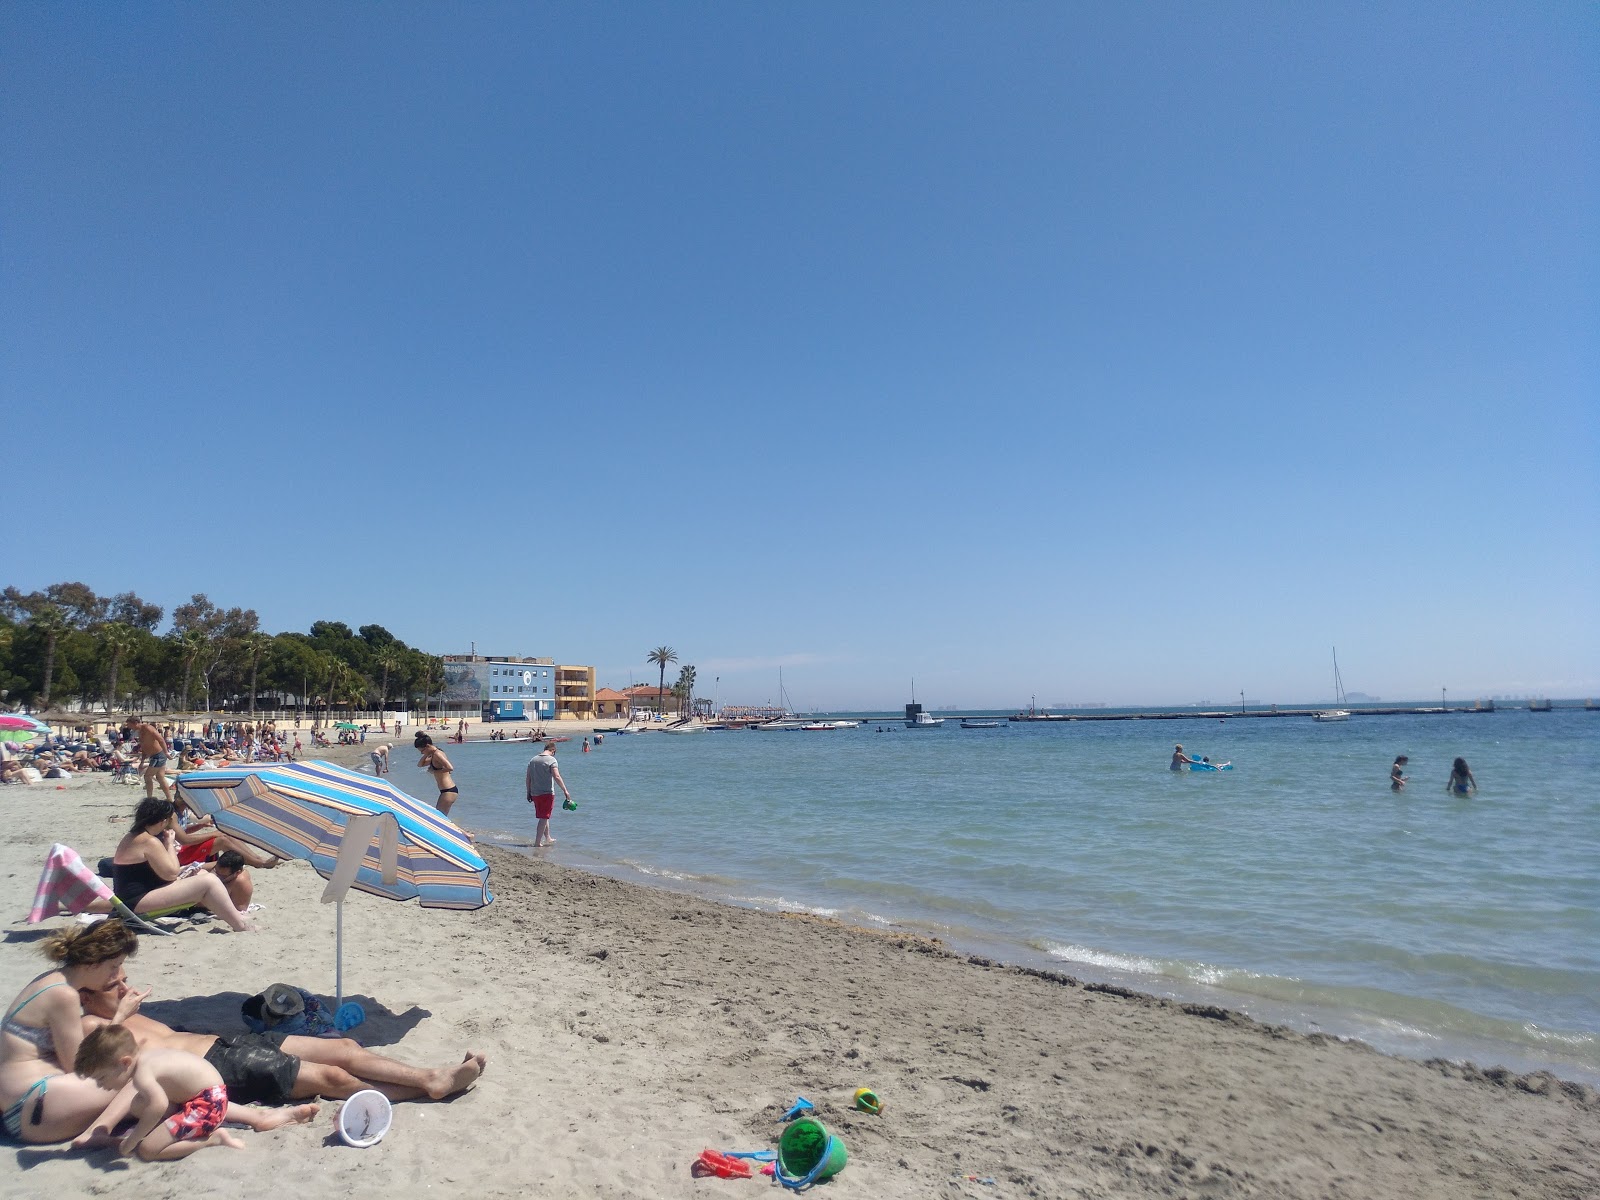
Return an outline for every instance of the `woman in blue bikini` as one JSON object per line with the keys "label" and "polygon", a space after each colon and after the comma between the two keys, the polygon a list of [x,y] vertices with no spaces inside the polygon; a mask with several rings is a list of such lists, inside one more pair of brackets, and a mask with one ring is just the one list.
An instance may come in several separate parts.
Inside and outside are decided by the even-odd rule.
{"label": "woman in blue bikini", "polygon": [[1447,786],[1447,791],[1459,796],[1465,796],[1477,790],[1476,781],[1464,758],[1458,756],[1454,761],[1450,777]]}
{"label": "woman in blue bikini", "polygon": [[[64,1142],[84,1132],[114,1096],[92,1081],[78,1076],[61,1064],[73,1062],[83,1035],[79,988],[104,989],[120,976],[126,957],[137,950],[136,936],[114,917],[88,927],[70,926],[46,939],[41,950],[59,966],[30,982],[7,1008],[0,1024],[0,1110],[5,1132],[12,1140],[30,1143]],[[147,992],[129,994],[118,1008],[118,1021],[133,1013]]]}

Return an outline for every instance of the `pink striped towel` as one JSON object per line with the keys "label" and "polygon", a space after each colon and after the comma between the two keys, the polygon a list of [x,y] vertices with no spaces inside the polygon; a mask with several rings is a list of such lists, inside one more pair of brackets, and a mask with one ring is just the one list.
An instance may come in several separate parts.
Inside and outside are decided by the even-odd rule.
{"label": "pink striped towel", "polygon": [[39,881],[28,922],[36,923],[57,915],[61,911],[74,914],[85,911],[94,899],[110,900],[113,894],[109,885],[86,866],[77,852],[62,843],[52,845]]}

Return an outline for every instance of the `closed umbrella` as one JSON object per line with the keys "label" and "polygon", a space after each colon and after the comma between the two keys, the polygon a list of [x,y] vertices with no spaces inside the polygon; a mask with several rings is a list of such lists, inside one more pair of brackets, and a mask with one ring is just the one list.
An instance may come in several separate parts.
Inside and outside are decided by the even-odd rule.
{"label": "closed umbrella", "polygon": [[337,903],[336,964],[337,1003],[342,1003],[342,904],[349,887],[395,900],[415,899],[429,908],[477,909],[493,901],[487,885],[489,869],[464,833],[435,809],[382,780],[315,759],[307,762],[248,765],[184,773],[177,781],[178,794],[198,812],[212,816],[218,829],[281,857],[305,859],[329,882],[321,901]]}

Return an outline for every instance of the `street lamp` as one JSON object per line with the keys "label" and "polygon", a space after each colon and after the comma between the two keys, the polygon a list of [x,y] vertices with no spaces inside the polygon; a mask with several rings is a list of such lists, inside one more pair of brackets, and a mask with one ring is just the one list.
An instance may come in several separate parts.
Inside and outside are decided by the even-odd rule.
{"label": "street lamp", "polygon": [[1245,714],[1245,694],[1243,690],[1241,690],[1241,714]]}
{"label": "street lamp", "polygon": [[1442,711],[1448,712],[1446,697],[1446,689],[1441,686],[1441,703]]}

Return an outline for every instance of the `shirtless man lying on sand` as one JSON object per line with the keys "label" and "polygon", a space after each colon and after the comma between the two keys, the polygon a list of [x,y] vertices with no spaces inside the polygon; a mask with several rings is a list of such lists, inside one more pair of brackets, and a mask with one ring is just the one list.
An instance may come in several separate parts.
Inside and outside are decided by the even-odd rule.
{"label": "shirtless man lying on sand", "polygon": [[[392,1100],[444,1099],[466,1088],[484,1071],[485,1056],[469,1051],[459,1064],[431,1069],[411,1067],[366,1050],[353,1040],[273,1034],[243,1034],[231,1037],[179,1032],[152,1018],[135,1014],[121,1022],[134,1036],[141,1049],[180,1049],[203,1058],[219,1071],[233,1101],[253,1105],[278,1105],[314,1097],[344,1099],[363,1089],[374,1088]],[[112,1022],[122,998],[131,991],[122,972],[102,991],[79,990],[85,1034]]]}

